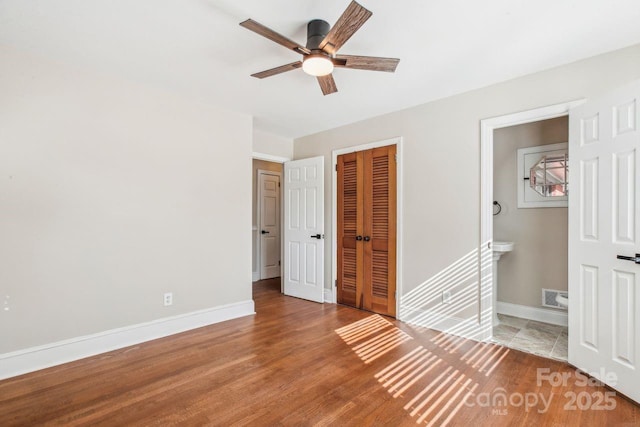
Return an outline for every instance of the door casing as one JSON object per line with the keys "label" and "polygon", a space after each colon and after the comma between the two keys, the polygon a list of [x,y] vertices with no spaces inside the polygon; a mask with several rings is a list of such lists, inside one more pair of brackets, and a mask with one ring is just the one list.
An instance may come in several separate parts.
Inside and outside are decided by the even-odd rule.
{"label": "door casing", "polygon": [[403,186],[403,140],[401,136],[389,139],[335,150],[332,151],[332,209],[331,216],[332,232],[331,257],[332,265],[331,280],[332,280],[330,289],[331,295],[327,296],[326,300],[333,303],[337,303],[337,291],[336,284],[338,271],[337,260],[338,245],[337,242],[337,207],[338,185],[337,173],[336,169],[338,156],[344,154],[392,145],[396,145],[397,162],[396,167],[396,216],[397,220],[396,239],[396,318],[401,321],[401,310],[400,312],[402,292],[402,240],[403,235],[402,218],[403,194],[402,190]]}

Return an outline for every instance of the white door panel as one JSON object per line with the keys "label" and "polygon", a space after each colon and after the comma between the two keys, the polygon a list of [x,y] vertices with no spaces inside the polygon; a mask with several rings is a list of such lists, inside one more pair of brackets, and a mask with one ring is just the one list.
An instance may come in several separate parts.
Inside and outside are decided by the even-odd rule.
{"label": "white door panel", "polygon": [[285,249],[284,260],[285,264],[284,283],[284,294],[319,302],[324,302],[324,199],[324,157],[319,157],[285,162],[284,193],[285,217],[284,241]]}
{"label": "white door panel", "polygon": [[260,227],[258,231],[260,234],[260,279],[266,279],[280,276],[280,174],[264,171],[260,171],[258,176],[260,213]]}
{"label": "white door panel", "polygon": [[[640,93],[640,81],[597,100],[591,101],[570,111],[569,234],[569,362],[606,382],[609,377],[609,385],[640,403],[640,299],[639,284],[640,264],[627,260],[616,259],[618,255],[634,257],[640,251],[638,226],[640,208],[637,193],[640,183],[637,154],[640,147],[639,116],[636,106]],[[601,378],[604,372],[616,375]]]}

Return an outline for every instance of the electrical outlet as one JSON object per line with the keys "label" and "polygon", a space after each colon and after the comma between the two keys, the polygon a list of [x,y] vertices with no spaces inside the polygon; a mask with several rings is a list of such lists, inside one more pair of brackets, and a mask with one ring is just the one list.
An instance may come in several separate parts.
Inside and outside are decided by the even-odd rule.
{"label": "electrical outlet", "polygon": [[164,294],[164,306],[171,306],[173,302],[173,296],[172,292],[169,292]]}
{"label": "electrical outlet", "polygon": [[451,302],[451,291],[443,291],[442,296],[442,302],[445,304],[450,304]]}

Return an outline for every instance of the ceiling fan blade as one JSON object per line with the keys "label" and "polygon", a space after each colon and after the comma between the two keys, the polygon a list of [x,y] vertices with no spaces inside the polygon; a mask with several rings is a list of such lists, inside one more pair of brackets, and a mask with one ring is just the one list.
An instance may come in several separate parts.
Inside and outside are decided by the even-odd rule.
{"label": "ceiling fan blade", "polygon": [[396,58],[389,58],[351,55],[336,55],[333,62],[336,67],[378,71],[391,72],[395,72],[397,66],[400,60]]}
{"label": "ceiling fan blade", "polygon": [[326,95],[334,93],[338,91],[336,84],[333,78],[332,73],[324,76],[318,76],[317,79],[320,85],[323,95]]}
{"label": "ceiling fan blade", "polygon": [[330,54],[334,55],[346,41],[371,17],[372,13],[353,0],[331,29],[319,46],[319,48]]}
{"label": "ceiling fan blade", "polygon": [[267,70],[260,72],[252,74],[251,76],[261,79],[282,73],[296,69],[300,68],[302,65],[302,61],[296,61],[296,62],[284,65]]}
{"label": "ceiling fan blade", "polygon": [[308,54],[311,52],[304,47],[286,37],[255,21],[251,19],[248,19],[240,23],[239,25],[252,31],[285,47],[301,54]]}

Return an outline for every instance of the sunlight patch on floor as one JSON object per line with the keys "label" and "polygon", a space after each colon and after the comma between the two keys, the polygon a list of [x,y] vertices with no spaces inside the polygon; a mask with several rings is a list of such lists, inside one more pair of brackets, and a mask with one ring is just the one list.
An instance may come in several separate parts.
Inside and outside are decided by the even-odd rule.
{"label": "sunlight patch on floor", "polygon": [[389,393],[393,393],[393,397],[396,398],[400,396],[425,375],[437,366],[441,361],[438,357],[420,346],[382,371],[374,376],[382,383],[384,388],[387,388]]}
{"label": "sunlight patch on floor", "polygon": [[[405,400],[403,407],[407,414],[419,424],[432,425],[448,425],[469,398],[473,396],[479,384],[463,373],[464,369],[457,369],[446,362],[446,358],[457,352],[466,345],[464,352],[459,359],[468,367],[488,377],[500,364],[509,353],[510,349],[489,343],[478,342],[471,346],[472,341],[456,335],[443,332],[435,335],[430,341],[435,347],[431,349],[418,345],[406,351],[402,350],[402,354],[381,368],[374,376],[378,382],[393,398]],[[369,364],[414,338],[381,316],[373,315],[336,330],[336,332],[351,348],[365,364]]]}
{"label": "sunlight patch on floor", "polygon": [[361,344],[354,346],[353,349],[360,358],[367,364],[379,358],[404,342],[413,339],[409,335],[394,326],[392,329],[372,338]]}
{"label": "sunlight patch on floor", "polygon": [[446,351],[451,354],[455,353],[460,347],[470,341],[463,337],[458,336],[442,332],[431,340],[432,342],[442,348]]}
{"label": "sunlight patch on floor", "polygon": [[509,348],[494,344],[482,342],[479,342],[460,358],[460,359],[477,370],[485,373],[485,376],[489,376],[509,353],[510,349]]}
{"label": "sunlight patch on floor", "polygon": [[352,347],[356,354],[367,364],[375,360],[407,341],[413,338],[403,331],[396,327],[390,322],[379,315],[373,315],[366,318],[336,330],[336,333],[349,345],[353,344],[367,338],[367,340]]}
{"label": "sunlight patch on floor", "polygon": [[379,315],[373,315],[336,330],[336,332],[347,344],[351,344],[360,340],[367,336],[393,326],[390,322]]}

